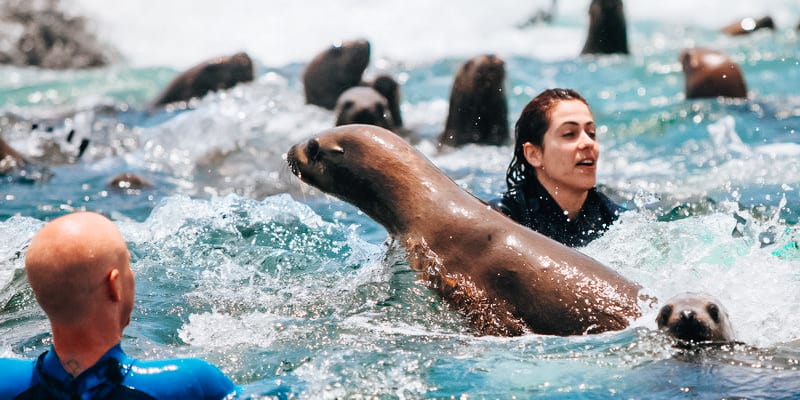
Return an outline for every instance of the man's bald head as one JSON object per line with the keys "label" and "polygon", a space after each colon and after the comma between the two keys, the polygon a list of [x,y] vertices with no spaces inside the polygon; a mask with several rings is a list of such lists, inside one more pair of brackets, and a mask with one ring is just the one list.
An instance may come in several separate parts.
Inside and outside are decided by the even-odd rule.
{"label": "man's bald head", "polygon": [[114,223],[100,214],[89,212],[77,212],[57,218],[44,226],[35,234],[26,253],[25,266],[27,276],[37,300],[53,324],[77,325],[89,318],[96,318],[99,312],[129,314],[121,318],[127,319],[132,309],[134,285],[130,264],[130,256],[124,239]]}

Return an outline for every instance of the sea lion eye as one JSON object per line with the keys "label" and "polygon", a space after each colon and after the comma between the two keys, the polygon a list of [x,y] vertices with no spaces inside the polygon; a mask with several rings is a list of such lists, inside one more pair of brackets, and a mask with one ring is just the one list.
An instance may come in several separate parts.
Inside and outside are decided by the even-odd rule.
{"label": "sea lion eye", "polygon": [[320,156],[320,146],[318,140],[315,138],[309,140],[306,147],[306,150],[308,158],[314,161],[318,161]]}
{"label": "sea lion eye", "polygon": [[707,306],[707,311],[709,315],[715,323],[719,323],[719,319],[720,317],[719,313],[719,309],[717,305],[712,303]]}
{"label": "sea lion eye", "polygon": [[666,325],[673,310],[672,306],[670,305],[664,305],[666,306],[662,307],[656,320],[658,327],[660,328]]}

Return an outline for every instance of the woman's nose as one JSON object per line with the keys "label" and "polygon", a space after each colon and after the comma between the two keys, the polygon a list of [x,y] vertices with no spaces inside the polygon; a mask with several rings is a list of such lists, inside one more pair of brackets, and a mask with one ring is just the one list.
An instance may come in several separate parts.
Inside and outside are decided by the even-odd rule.
{"label": "woman's nose", "polygon": [[594,147],[596,143],[595,139],[586,132],[582,131],[580,135],[578,147],[582,149],[593,147]]}

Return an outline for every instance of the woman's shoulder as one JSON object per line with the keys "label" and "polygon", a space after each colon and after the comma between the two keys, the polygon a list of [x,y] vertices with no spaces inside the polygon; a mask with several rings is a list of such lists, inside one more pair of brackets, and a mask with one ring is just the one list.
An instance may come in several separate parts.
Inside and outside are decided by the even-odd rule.
{"label": "woman's shoulder", "polygon": [[622,213],[629,210],[622,205],[617,203],[608,196],[596,188],[592,188],[590,192],[593,196],[596,203],[600,206],[602,210],[609,214],[614,220]]}
{"label": "woman's shoulder", "polygon": [[521,202],[520,195],[517,191],[512,189],[502,194],[502,196],[491,199],[487,202],[489,206],[498,211],[499,211],[517,221],[521,218],[523,212]]}

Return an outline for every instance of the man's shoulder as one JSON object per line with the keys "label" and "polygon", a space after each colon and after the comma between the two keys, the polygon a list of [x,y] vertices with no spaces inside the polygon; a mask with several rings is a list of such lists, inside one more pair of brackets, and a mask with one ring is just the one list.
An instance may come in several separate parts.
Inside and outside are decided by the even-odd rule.
{"label": "man's shoulder", "polygon": [[28,359],[0,358],[0,371],[2,371],[3,379],[0,379],[0,399],[12,398],[26,390],[30,386],[33,374],[35,364],[35,360]]}
{"label": "man's shoulder", "polygon": [[237,388],[229,378],[217,367],[201,359],[195,358],[176,358],[174,359],[152,360],[134,360],[125,379],[125,384],[148,393],[159,399],[184,398],[213,399],[220,399],[225,398],[236,392]]}

